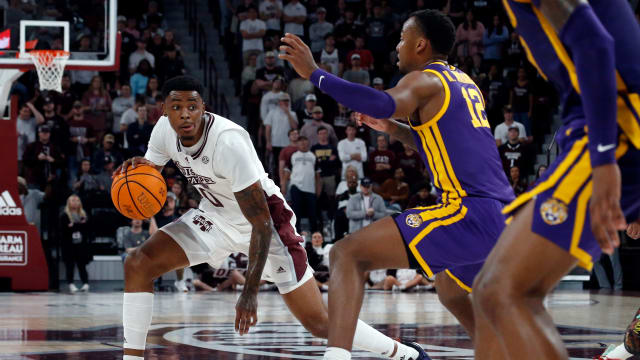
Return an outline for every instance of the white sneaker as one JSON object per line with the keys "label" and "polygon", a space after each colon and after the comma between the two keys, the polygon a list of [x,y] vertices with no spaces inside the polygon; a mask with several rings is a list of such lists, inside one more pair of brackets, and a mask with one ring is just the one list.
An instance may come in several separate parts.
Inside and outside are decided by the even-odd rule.
{"label": "white sneaker", "polygon": [[90,284],[86,283],[80,288],[80,291],[84,292],[88,292],[89,290],[89,285]]}
{"label": "white sneaker", "polygon": [[189,292],[189,290],[187,286],[186,285],[184,280],[177,280],[175,281],[174,282],[174,287],[180,292]]}
{"label": "white sneaker", "polygon": [[77,293],[75,292],[79,291],[77,287],[72,283],[70,283],[69,286],[69,291],[72,293]]}

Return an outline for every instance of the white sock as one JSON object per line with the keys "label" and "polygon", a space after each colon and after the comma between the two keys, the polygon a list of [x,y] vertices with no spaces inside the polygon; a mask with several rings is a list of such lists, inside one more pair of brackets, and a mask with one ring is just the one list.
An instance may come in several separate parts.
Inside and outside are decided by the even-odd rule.
{"label": "white sock", "polygon": [[627,352],[625,347],[624,344],[621,344],[614,349],[614,350],[607,354],[607,358],[624,360],[629,358],[633,356],[634,355],[628,352]]}
{"label": "white sock", "polygon": [[[358,320],[353,342],[353,346],[365,350],[385,356],[394,360],[400,360],[404,355],[404,360],[418,359],[418,352],[414,349],[398,342],[388,337],[362,321]],[[397,345],[397,350],[393,357],[391,357]]]}
{"label": "white sock", "polygon": [[143,357],[128,355],[124,355],[123,360],[144,360],[144,358]]}
{"label": "white sock", "polygon": [[[151,323],[153,304],[153,293],[139,292],[134,293],[124,293],[123,304],[123,309],[124,347],[129,349],[140,350],[145,350],[147,333]],[[132,360],[143,359],[140,357],[131,357]],[[125,357],[124,360],[130,360]]]}
{"label": "white sock", "polygon": [[351,358],[351,353],[348,351],[344,349],[335,347],[328,347],[325,352],[323,359],[324,360],[350,360]]}

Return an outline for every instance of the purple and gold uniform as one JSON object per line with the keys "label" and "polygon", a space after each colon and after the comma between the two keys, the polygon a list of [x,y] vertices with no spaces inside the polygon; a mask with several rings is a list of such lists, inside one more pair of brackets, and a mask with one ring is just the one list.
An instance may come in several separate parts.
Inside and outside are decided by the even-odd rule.
{"label": "purple and gold uniform", "polygon": [[[587,135],[587,122],[574,61],[555,30],[537,7],[540,1],[502,0],[512,24],[521,37],[521,41],[529,59],[543,77],[554,83],[559,90],[563,104],[563,126],[559,129],[556,140],[562,152],[542,177],[538,186],[519,197],[504,209],[504,214],[511,214],[532,199],[535,203],[532,231],[556,244],[577,258],[579,265],[589,270],[601,254],[601,250],[591,230],[588,204],[593,191],[591,177],[593,159],[601,154],[594,154],[594,150],[604,152],[610,147],[605,144],[590,144]],[[618,142],[609,146],[615,149],[615,157],[620,167],[622,176],[622,193],[621,206],[629,222],[639,218],[640,196],[640,109],[640,31],[628,3],[623,0],[590,0],[589,4],[597,17],[614,41],[615,64],[618,95],[617,108]]]}
{"label": "purple and gold uniform", "polygon": [[444,271],[466,290],[470,291],[474,279],[505,226],[505,217],[501,213],[503,206],[514,199],[513,191],[506,178],[484,108],[484,100],[476,84],[463,72],[440,61],[429,64],[424,71],[431,73],[439,78],[444,87],[445,99],[443,106],[433,118],[421,124],[415,119],[409,121],[420,155],[441,198],[441,203],[433,206],[409,209],[395,216],[395,221],[408,248],[411,267],[421,267],[428,276]]}

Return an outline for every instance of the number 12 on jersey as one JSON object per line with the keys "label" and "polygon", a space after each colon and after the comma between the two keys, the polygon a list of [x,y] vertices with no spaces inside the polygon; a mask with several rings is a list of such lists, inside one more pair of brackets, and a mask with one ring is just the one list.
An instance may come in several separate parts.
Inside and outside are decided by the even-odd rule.
{"label": "number 12 on jersey", "polygon": [[481,96],[476,88],[467,88],[463,86],[461,90],[463,96],[466,101],[470,115],[471,115],[472,123],[474,127],[490,127],[486,114]]}

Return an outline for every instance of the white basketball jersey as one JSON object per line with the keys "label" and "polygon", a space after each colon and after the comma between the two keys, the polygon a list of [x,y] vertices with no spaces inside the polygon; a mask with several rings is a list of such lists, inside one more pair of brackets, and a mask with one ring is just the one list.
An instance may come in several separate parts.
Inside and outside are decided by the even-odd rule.
{"label": "white basketball jersey", "polygon": [[247,132],[241,127],[227,119],[207,111],[204,115],[204,131],[196,149],[190,149],[191,156],[185,150],[166,116],[160,118],[153,129],[145,158],[158,165],[163,166],[171,159],[186,178],[189,184],[193,185],[203,196],[198,208],[216,218],[220,218],[241,232],[251,232],[251,226],[244,216],[233,193],[245,189],[259,180],[268,197],[275,194],[281,198],[280,190],[267,175],[257,155]]}

